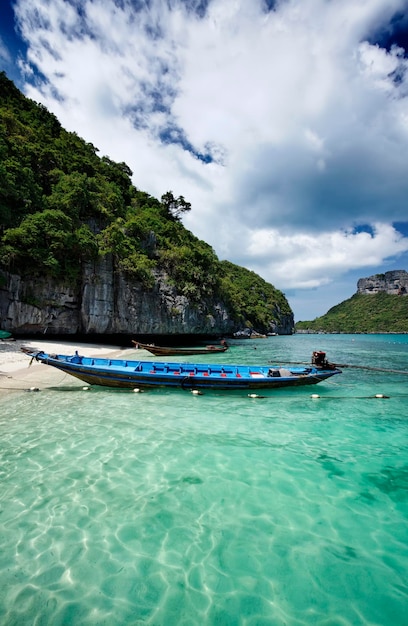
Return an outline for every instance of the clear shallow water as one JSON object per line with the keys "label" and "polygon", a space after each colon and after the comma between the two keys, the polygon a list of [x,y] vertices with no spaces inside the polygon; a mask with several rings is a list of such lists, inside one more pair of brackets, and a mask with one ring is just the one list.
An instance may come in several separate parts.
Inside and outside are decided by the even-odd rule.
{"label": "clear shallow water", "polygon": [[[408,376],[345,368],[343,374],[314,387],[266,392],[264,398],[250,399],[245,392],[206,393],[199,397],[183,391],[165,390],[142,393],[101,390],[82,391],[82,384],[68,378],[64,389],[42,388],[40,393],[13,393],[0,399],[0,623],[9,625],[36,624],[150,624],[155,626],[270,625],[404,625],[408,623]],[[332,362],[408,370],[408,336],[384,335],[297,336],[236,343],[227,354],[213,358],[223,362],[308,361],[314,349],[324,349]],[[390,398],[374,398],[379,392]]]}

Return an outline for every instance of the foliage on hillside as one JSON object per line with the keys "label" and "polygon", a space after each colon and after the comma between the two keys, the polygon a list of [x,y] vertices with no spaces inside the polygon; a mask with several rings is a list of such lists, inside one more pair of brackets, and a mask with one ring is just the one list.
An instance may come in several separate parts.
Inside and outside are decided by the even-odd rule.
{"label": "foliage on hillside", "polygon": [[245,312],[246,318],[242,317],[239,321],[252,328],[251,320],[258,320],[258,325],[262,328],[267,328],[268,321],[276,317],[276,311],[284,315],[290,315],[292,312],[286,299],[282,292],[266,282],[252,271],[237,266],[228,261],[222,261],[222,281],[223,291],[227,294],[228,300],[234,310]]}
{"label": "foliage on hillside", "polygon": [[312,321],[302,321],[296,323],[296,331],[305,330],[318,331],[333,333],[339,332],[344,333],[406,332],[408,332],[408,296],[394,295],[381,292],[374,294],[355,294],[349,299],[333,307],[324,315]]}
{"label": "foliage on hillside", "polygon": [[116,267],[142,283],[145,289],[153,288],[155,281],[155,270],[165,271],[179,292],[195,303],[219,299],[229,303],[232,317],[260,330],[268,330],[270,321],[276,317],[275,303],[283,313],[292,313],[284,295],[253,273],[226,262],[220,262],[210,246],[197,238],[181,224],[180,215],[192,207],[183,197],[174,198],[171,191],[164,194],[161,202],[135,187],[131,181],[132,173],[128,166],[97,155],[98,148],[63,129],[56,117],[40,105],[24,97],[4,73],[0,73],[0,246],[0,268],[24,275],[46,274],[73,282],[80,278],[82,263],[107,254],[113,255]]}

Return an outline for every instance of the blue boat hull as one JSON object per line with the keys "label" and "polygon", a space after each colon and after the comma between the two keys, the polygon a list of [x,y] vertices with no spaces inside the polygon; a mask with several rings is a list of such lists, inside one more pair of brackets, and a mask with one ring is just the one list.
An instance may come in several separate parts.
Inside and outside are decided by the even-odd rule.
{"label": "blue boat hull", "polygon": [[39,361],[73,376],[90,385],[118,388],[143,388],[168,387],[188,389],[249,390],[310,385],[316,384],[342,372],[336,368],[322,369],[314,366],[300,367],[264,366],[248,365],[173,363],[83,357],[77,354],[72,356],[62,355],[51,355],[41,352],[37,352],[24,348],[25,353]]}

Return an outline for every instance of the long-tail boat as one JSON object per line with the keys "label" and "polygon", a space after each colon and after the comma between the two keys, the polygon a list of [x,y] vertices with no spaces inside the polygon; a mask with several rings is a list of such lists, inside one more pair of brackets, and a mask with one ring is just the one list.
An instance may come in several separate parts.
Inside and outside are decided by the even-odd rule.
{"label": "long-tail boat", "polygon": [[220,346],[213,345],[209,345],[201,347],[169,347],[157,346],[153,344],[145,344],[133,339],[132,342],[136,348],[144,349],[156,356],[185,356],[220,353],[223,353],[227,351],[229,347],[225,340],[222,340]]}
{"label": "long-tail boat", "polygon": [[73,376],[88,384],[108,387],[138,389],[138,388],[167,387],[180,388],[193,390],[208,389],[230,390],[239,389],[255,390],[259,389],[311,385],[317,384],[341,372],[335,365],[329,363],[325,358],[325,353],[313,353],[323,355],[317,363],[315,358],[310,366],[254,365],[210,364],[179,362],[158,362],[121,359],[96,358],[81,356],[76,351],[74,355],[49,354],[22,346],[22,351],[37,361],[55,368]]}

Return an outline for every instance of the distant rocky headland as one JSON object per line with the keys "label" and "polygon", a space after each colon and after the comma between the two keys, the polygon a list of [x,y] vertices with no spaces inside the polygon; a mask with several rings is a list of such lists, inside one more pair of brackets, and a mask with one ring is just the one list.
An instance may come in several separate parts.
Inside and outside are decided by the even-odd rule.
{"label": "distant rocky headland", "polygon": [[296,323],[296,332],[351,333],[408,333],[408,316],[407,301],[403,296],[408,295],[408,272],[404,270],[395,270],[380,274],[376,274],[366,278],[360,278],[357,283],[357,291],[352,297],[334,306],[322,316],[310,321],[301,321]]}
{"label": "distant rocky headland", "polygon": [[357,293],[362,294],[373,294],[383,292],[394,295],[408,295],[408,272],[404,270],[396,270],[394,271],[390,271],[383,274],[376,274],[369,277],[359,279],[357,285]]}

